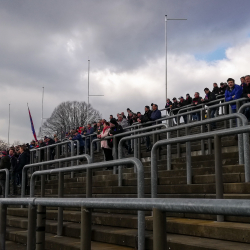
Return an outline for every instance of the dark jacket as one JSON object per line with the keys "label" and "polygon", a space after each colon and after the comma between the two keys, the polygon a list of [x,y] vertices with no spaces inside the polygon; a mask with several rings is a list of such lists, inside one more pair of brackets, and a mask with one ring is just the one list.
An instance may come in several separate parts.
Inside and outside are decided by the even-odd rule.
{"label": "dark jacket", "polygon": [[246,95],[250,94],[250,84],[248,85],[244,85],[243,90],[242,98],[243,97],[249,97]]}
{"label": "dark jacket", "polygon": [[[6,169],[10,170],[11,165],[10,158],[7,154],[5,157],[4,155],[1,159],[0,165],[0,169]],[[5,173],[1,173],[3,174],[0,174],[0,180],[5,180],[6,178],[6,177]]]}
{"label": "dark jacket", "polygon": [[177,102],[173,102],[172,107],[173,114],[176,115],[178,113],[179,107],[179,102],[175,101]]}
{"label": "dark jacket", "polygon": [[141,121],[143,123],[145,123],[150,121],[151,120],[151,116],[152,112],[150,109],[149,111],[145,112],[143,116],[142,114]]}
{"label": "dark jacket", "polygon": [[[199,97],[197,98],[193,98],[192,103],[193,106],[197,106],[202,103],[201,99],[203,98]],[[197,108],[193,108],[193,110],[200,108],[198,106]]]}
{"label": "dark jacket", "polygon": [[219,87],[214,87],[212,91],[212,93],[215,93],[213,94],[218,95],[220,90]]}
{"label": "dark jacket", "polygon": [[19,173],[22,172],[23,167],[27,164],[27,156],[25,152],[21,153],[23,154],[20,154],[17,160],[17,167],[15,171],[15,172]]}
{"label": "dark jacket", "polygon": [[172,106],[172,102],[170,100],[169,103],[166,103],[165,108],[169,108],[170,106],[171,104]]}
{"label": "dark jacket", "polygon": [[84,142],[82,136],[79,134],[78,134],[71,139],[73,140],[78,140],[79,142],[80,147],[83,147],[84,146]]}
{"label": "dark jacket", "polygon": [[[118,123],[114,126],[116,127],[111,127],[109,133],[109,135],[116,135],[121,133],[124,132],[123,128]],[[113,139],[109,139],[108,142],[108,144],[111,148],[113,144]],[[118,145],[120,140],[122,137],[120,136],[118,137],[117,138],[117,145]]]}
{"label": "dark jacket", "polygon": [[161,113],[158,109],[154,111],[152,111],[150,119],[152,120],[150,121],[154,121],[161,118]]}
{"label": "dark jacket", "polygon": [[192,103],[193,100],[192,97],[188,96],[190,97],[186,98],[186,101],[187,105],[193,104]]}
{"label": "dark jacket", "polygon": [[216,97],[214,93],[209,91],[209,92],[204,99],[203,103],[206,103],[207,106],[214,105],[216,105],[216,103],[209,104],[209,102],[216,100]]}
{"label": "dark jacket", "polygon": [[[230,101],[240,99],[242,96],[242,87],[236,84],[235,84],[233,88],[231,89],[228,87],[225,93],[225,101]],[[236,102],[235,104],[231,104],[231,108],[234,110],[236,110]],[[234,95],[234,99],[233,97]]]}
{"label": "dark jacket", "polygon": [[15,155],[14,155],[10,157],[10,160],[12,172],[14,172],[16,170],[17,166],[17,157],[16,159]]}
{"label": "dark jacket", "polygon": [[225,85],[222,87],[220,87],[219,92],[219,94],[225,94],[225,92],[227,88],[227,86]]}

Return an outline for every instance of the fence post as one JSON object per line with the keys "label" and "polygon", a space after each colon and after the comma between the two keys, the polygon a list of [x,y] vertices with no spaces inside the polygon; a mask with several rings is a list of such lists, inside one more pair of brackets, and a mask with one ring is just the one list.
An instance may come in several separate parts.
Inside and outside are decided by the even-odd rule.
{"label": "fence post", "polygon": [[[212,142],[210,138],[208,140],[208,155],[212,154]],[[210,117],[210,110],[208,107],[207,112],[207,119],[211,118]],[[211,130],[211,124],[209,123],[207,124],[208,128],[208,132],[212,131]]]}
{"label": "fence post", "polygon": [[[190,141],[187,141],[186,144],[186,166],[187,180],[187,184],[192,184],[192,174],[191,157],[191,145]],[[190,129],[186,127],[186,135],[189,135],[190,133]]]}
{"label": "fence post", "polygon": [[165,250],[167,249],[166,236],[166,212],[161,211],[158,209],[154,208],[153,211],[153,250]]}
{"label": "fence post", "polygon": [[[171,170],[171,152],[172,154],[171,149],[171,144],[168,144],[167,147],[167,170]],[[168,123],[169,128],[172,127],[172,119],[170,119],[169,118]],[[167,132],[167,139],[170,139],[171,137],[171,132]]]}
{"label": "fence post", "polygon": [[6,234],[6,228],[7,212],[7,205],[1,204],[0,205],[0,250],[5,250]]}
{"label": "fence post", "polygon": [[[115,136],[113,136],[113,158],[114,160],[118,159],[117,150],[117,145],[118,147],[117,142],[117,137]],[[117,166],[114,166],[113,169],[113,174],[116,174],[117,172]]]}
{"label": "fence post", "polygon": [[39,205],[37,208],[37,219],[36,236],[36,250],[44,250],[45,248],[45,236],[46,218],[46,207],[44,206]]}
{"label": "fence post", "polygon": [[91,218],[91,210],[83,207],[81,209],[81,250],[91,250],[91,231],[92,233],[91,226],[92,223]]}
{"label": "fence post", "polygon": [[[221,147],[221,138],[217,135],[215,135],[214,138],[214,143],[215,161],[215,171],[216,189],[216,199],[223,199],[223,177],[222,166]],[[217,215],[217,221],[219,222],[223,222],[224,220],[224,216],[222,215]]]}
{"label": "fence post", "polygon": [[[204,155],[205,155],[205,147],[204,140],[201,140],[201,154]],[[204,113],[202,109],[200,112],[201,121],[202,120],[204,120]],[[204,125],[201,125],[201,133],[204,133],[205,132],[205,128]]]}
{"label": "fence post", "polygon": [[[62,236],[63,232],[63,207],[58,207],[58,217],[57,234],[58,236]],[[64,173],[60,172],[59,174],[58,187],[58,198],[62,198],[64,194],[63,190],[64,188]],[[60,165],[59,166],[60,168]]]}
{"label": "fence post", "polygon": [[36,212],[37,207],[31,204],[29,204],[28,209],[28,229],[27,246],[27,250],[32,250],[36,249],[36,227],[37,211]]}

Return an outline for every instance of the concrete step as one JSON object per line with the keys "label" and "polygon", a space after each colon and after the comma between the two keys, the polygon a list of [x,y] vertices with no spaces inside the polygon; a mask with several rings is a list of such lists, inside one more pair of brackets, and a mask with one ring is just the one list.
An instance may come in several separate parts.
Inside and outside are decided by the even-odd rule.
{"label": "concrete step", "polygon": [[[227,249],[225,244],[230,242],[235,244],[238,242],[236,249],[245,249],[241,246],[247,247],[246,246],[250,247],[248,243],[249,239],[249,227],[247,224],[231,223],[220,223],[192,220],[187,220],[179,225],[175,222],[175,218],[170,218],[168,221],[168,231],[175,231],[182,232],[182,238],[186,236],[188,241],[189,237],[194,237],[190,243],[196,245],[194,239],[198,237],[201,239],[205,239],[198,235],[204,235],[209,234],[209,237],[225,238],[231,241],[220,240],[222,244],[223,241],[223,249]],[[92,225],[92,240],[105,243],[121,245],[131,247],[136,247],[137,237],[137,229],[129,228],[121,228],[110,226],[104,226]],[[64,222],[64,236],[79,239],[80,231],[80,223]],[[13,225],[19,225],[25,230],[27,226],[27,219],[20,219],[12,217],[7,219],[7,223]],[[46,229],[47,232],[52,235],[56,233],[56,223],[53,221],[47,220]],[[152,231],[146,230],[146,249],[152,249]],[[184,246],[188,243],[177,240],[179,235],[172,234],[168,234],[168,238],[171,242],[172,237],[176,238],[176,243],[181,244]],[[147,218],[147,226],[152,228],[152,218]],[[209,241],[214,240],[219,240],[217,239],[209,239]],[[25,234],[25,232],[20,232],[20,234]],[[18,232],[15,232],[15,236],[17,236]],[[136,226],[136,219],[134,219],[135,224]],[[57,237],[53,237],[55,241]],[[60,236],[59,241],[62,242]],[[183,235],[186,232],[188,235]],[[188,234],[194,234],[195,236],[190,235]],[[118,218],[118,224],[120,219]],[[126,218],[127,221],[131,221]],[[202,247],[197,249],[203,249]]]}
{"label": "concrete step", "polygon": [[27,246],[14,242],[10,241],[6,241],[5,244],[6,250],[26,250],[27,248]]}
{"label": "concrete step", "polygon": [[[46,233],[45,238],[46,243],[45,245],[45,249],[48,250],[79,250],[80,248],[80,242],[79,238],[75,238],[64,236],[60,237],[56,237],[56,234]],[[7,228],[7,238],[18,243],[22,244],[26,244],[27,240],[27,231],[24,231],[19,228],[18,228],[11,227]],[[134,248],[127,247],[104,243],[91,241],[91,249],[94,250],[133,250]],[[7,248],[7,250],[19,250],[19,248]],[[27,249],[26,245],[25,248],[20,248],[20,250]],[[15,243],[12,243],[12,247],[13,245]]]}

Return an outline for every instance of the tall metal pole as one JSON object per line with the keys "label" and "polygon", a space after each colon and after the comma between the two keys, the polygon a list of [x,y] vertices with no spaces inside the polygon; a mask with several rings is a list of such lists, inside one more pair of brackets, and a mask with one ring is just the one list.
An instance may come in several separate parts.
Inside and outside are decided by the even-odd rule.
{"label": "tall metal pole", "polygon": [[89,81],[90,67],[90,60],[88,60],[88,97],[87,112],[87,123],[88,125],[89,113]]}
{"label": "tall metal pole", "polygon": [[10,103],[9,105],[9,119],[8,132],[8,144],[9,146],[9,141],[10,127]]}
{"label": "tall metal pole", "polygon": [[42,138],[42,134],[43,130],[42,132],[43,117],[43,108],[44,94],[44,87],[41,88],[43,88],[42,95],[42,112],[41,125],[41,136]]}
{"label": "tall metal pole", "polygon": [[165,15],[165,87],[166,89],[165,96],[166,94],[165,99],[166,102],[167,98],[167,15]]}

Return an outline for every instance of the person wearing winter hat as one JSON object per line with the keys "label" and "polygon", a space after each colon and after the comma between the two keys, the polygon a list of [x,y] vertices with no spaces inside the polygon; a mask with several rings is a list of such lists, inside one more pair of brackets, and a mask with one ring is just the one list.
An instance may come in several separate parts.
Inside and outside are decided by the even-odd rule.
{"label": "person wearing winter hat", "polygon": [[192,96],[191,98],[188,92],[186,95],[186,101],[187,105],[193,104],[192,103]]}
{"label": "person wearing winter hat", "polygon": [[[177,115],[178,114],[179,106],[179,102],[178,102],[176,97],[175,97],[171,100],[173,100],[173,103],[171,108],[173,115]],[[177,124],[177,117],[175,117],[175,121]]]}
{"label": "person wearing winter hat", "polygon": [[[0,165],[0,169],[6,169],[10,170],[11,165],[10,158],[7,153],[6,151],[2,151],[2,156]],[[5,197],[5,185],[6,177],[4,173],[2,174],[0,174],[0,184],[2,192],[3,197]]]}
{"label": "person wearing winter hat", "polygon": [[[186,99],[185,101],[182,95],[181,97],[180,95],[179,100],[180,100],[179,103],[179,108],[181,108],[187,105]],[[185,124],[187,124],[187,115],[184,115],[182,116]],[[181,114],[181,111],[180,112]]]}
{"label": "person wearing winter hat", "polygon": [[[118,124],[115,118],[112,118],[110,121],[110,128],[109,135],[111,136],[119,134],[123,132],[123,130],[122,126]],[[113,147],[113,139],[109,139],[108,142],[109,147]],[[122,137],[118,137],[117,140],[117,145],[118,145],[121,138]],[[116,146],[117,152],[117,156],[118,154],[118,149]]]}

